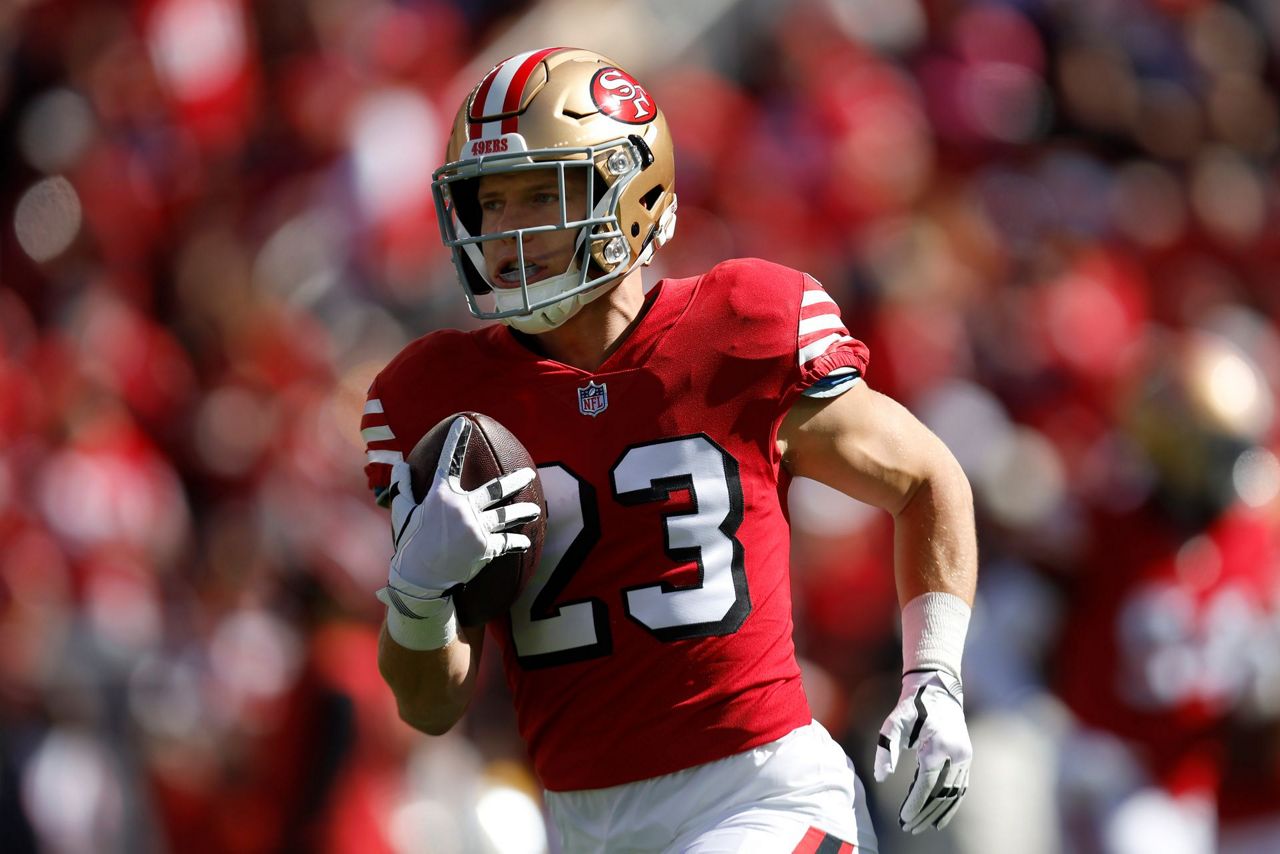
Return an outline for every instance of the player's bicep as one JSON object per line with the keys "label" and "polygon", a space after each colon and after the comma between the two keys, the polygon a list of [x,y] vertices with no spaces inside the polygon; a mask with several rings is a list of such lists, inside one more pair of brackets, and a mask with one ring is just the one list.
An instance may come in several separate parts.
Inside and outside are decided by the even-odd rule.
{"label": "player's bicep", "polygon": [[941,441],[900,403],[869,388],[865,383],[859,383],[837,397],[826,399],[801,397],[791,406],[778,431],[778,448],[784,464],[793,475],[813,478],[861,501],[898,514],[919,487],[955,462]]}

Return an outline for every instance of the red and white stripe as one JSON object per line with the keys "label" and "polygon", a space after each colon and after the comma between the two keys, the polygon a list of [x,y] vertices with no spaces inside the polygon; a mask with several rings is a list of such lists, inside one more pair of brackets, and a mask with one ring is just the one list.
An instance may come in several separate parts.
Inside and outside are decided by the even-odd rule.
{"label": "red and white stripe", "polygon": [[804,278],[804,285],[798,329],[798,360],[801,367],[847,342],[853,341],[841,319],[838,306],[817,281],[806,274]]}
{"label": "red and white stripe", "polygon": [[506,118],[499,123],[495,121],[479,121],[485,117],[509,113],[519,108],[524,90],[535,68],[549,55],[564,48],[555,47],[531,51],[514,56],[500,63],[491,70],[481,83],[472,102],[469,118],[468,140],[497,138],[503,134],[518,132],[518,117],[513,115]]}
{"label": "red and white stripe", "polygon": [[367,459],[370,464],[381,464],[390,465],[403,460],[403,453],[393,447],[396,437],[388,422],[380,399],[372,398],[365,402],[361,424],[361,435],[367,446]]}

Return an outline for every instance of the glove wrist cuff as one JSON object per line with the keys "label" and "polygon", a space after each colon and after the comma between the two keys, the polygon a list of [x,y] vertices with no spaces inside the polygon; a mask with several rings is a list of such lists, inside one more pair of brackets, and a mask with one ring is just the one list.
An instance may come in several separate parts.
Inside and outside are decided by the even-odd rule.
{"label": "glove wrist cuff", "polygon": [[964,645],[972,610],[964,600],[953,594],[941,592],[928,592],[910,600],[902,610],[902,626],[903,672],[930,670],[944,671],[960,679]]}
{"label": "glove wrist cuff", "polygon": [[435,650],[445,647],[456,638],[458,627],[454,606],[448,598],[425,601],[413,599],[411,609],[402,597],[394,597],[388,605],[386,622],[388,634],[400,646],[417,651]]}

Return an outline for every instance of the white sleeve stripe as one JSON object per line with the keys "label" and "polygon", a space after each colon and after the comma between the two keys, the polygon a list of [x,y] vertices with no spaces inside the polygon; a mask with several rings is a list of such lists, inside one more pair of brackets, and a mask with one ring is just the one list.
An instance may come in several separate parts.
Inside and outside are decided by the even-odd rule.
{"label": "white sleeve stripe", "polygon": [[368,462],[374,464],[385,464],[389,465],[403,461],[403,455],[400,451],[377,450],[370,450],[367,453]]}
{"label": "white sleeve stripe", "polygon": [[834,330],[847,331],[842,321],[838,315],[833,313],[829,313],[806,318],[800,320],[798,332],[800,337],[821,331]]}
{"label": "white sleeve stripe", "polygon": [[802,365],[823,354],[834,345],[842,342],[854,340],[850,335],[833,334],[824,337],[800,349],[799,354],[799,363]]}
{"label": "white sleeve stripe", "polygon": [[803,293],[801,306],[804,307],[827,302],[835,304],[834,299],[824,291],[819,289],[808,290]]}
{"label": "white sleeve stripe", "polygon": [[387,426],[373,426],[361,429],[361,436],[367,442],[373,442],[390,440],[395,438],[393,431]]}
{"label": "white sleeve stripe", "polygon": [[380,399],[370,399],[365,402],[363,413],[368,414],[383,413],[384,411],[382,403]]}

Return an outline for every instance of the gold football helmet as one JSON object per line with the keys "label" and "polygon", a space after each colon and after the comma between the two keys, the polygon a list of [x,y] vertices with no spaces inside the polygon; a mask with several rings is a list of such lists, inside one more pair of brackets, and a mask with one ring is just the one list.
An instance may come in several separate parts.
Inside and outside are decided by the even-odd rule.
{"label": "gold football helmet", "polygon": [[1205,523],[1236,501],[1248,472],[1241,464],[1271,451],[1265,449],[1275,425],[1276,401],[1260,364],[1234,342],[1218,333],[1202,329],[1170,330],[1156,326],[1146,335],[1144,350],[1135,361],[1131,383],[1121,391],[1121,425],[1145,455],[1169,508],[1187,521]]}
{"label": "gold football helmet", "polygon": [[[433,174],[433,193],[444,243],[449,247],[472,314],[481,319],[497,319],[523,331],[536,333],[555,328],[638,266],[651,262],[654,251],[675,232],[674,151],[666,120],[645,87],[609,59],[591,51],[569,48],[547,48],[513,56],[491,69],[465,99],[455,119],[447,149],[446,164]],[[560,190],[559,216],[548,223],[481,234],[481,210],[477,195],[480,177],[533,169],[554,169]],[[530,283],[524,255],[525,236],[536,232],[577,230],[573,259],[567,270]],[[512,271],[495,287],[496,271],[488,270],[480,243],[505,240],[514,243],[518,276]],[[570,170],[585,172],[588,204],[586,215],[566,209],[565,180],[581,177]],[[493,306],[487,310],[477,298],[487,295]]]}

